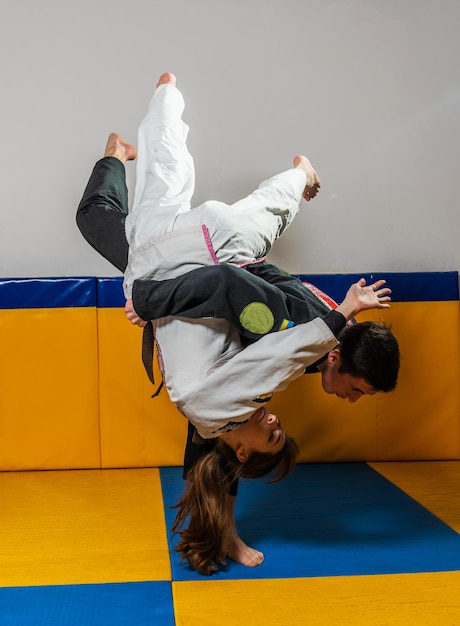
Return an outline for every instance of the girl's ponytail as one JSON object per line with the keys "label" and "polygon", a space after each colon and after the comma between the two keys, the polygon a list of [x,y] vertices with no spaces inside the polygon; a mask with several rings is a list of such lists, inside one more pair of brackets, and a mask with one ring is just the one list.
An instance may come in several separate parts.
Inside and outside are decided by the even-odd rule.
{"label": "girl's ponytail", "polygon": [[218,440],[215,447],[195,464],[188,473],[186,490],[176,505],[178,511],[172,528],[173,532],[179,533],[180,539],[175,549],[181,554],[181,559],[187,561],[189,565],[203,574],[209,575],[218,569],[218,565],[225,565],[226,502],[232,482],[240,478],[259,478],[273,472],[273,479],[269,482],[278,482],[292,472],[295,467],[298,449],[293,439],[287,436],[283,450],[274,455],[253,452],[245,463],[239,462],[232,448],[222,440]]}

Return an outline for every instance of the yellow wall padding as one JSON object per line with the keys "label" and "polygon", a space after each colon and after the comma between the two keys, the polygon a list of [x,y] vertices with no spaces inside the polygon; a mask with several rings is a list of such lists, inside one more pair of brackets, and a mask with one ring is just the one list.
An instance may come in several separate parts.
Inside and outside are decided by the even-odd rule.
{"label": "yellow wall padding", "polygon": [[171,574],[160,480],[158,469],[137,469],[133,470],[104,470],[0,473],[0,491],[2,495],[2,528],[0,544],[0,586],[56,585],[143,581],[148,580],[170,580]]}
{"label": "yellow wall padding", "polygon": [[249,623],[253,626],[290,626],[294,625],[325,626],[337,625],[350,626],[427,626],[452,625],[460,623],[460,605],[458,601],[458,591],[460,583],[460,572],[438,572],[434,573],[300,579],[288,579],[225,581],[173,582],[173,591],[176,626],[245,626]]}
{"label": "yellow wall padding", "polygon": [[424,461],[420,462],[384,462],[370,463],[371,467],[380,473],[457,532],[460,533],[460,461]]}
{"label": "yellow wall padding", "polygon": [[371,319],[388,323],[399,340],[402,358],[398,386],[394,392],[364,397],[354,404],[323,393],[319,375],[304,376],[295,382],[284,392],[275,396],[271,406],[281,419],[287,431],[294,436],[300,447],[302,461],[403,460],[460,459],[459,336],[459,302],[443,302],[393,303],[390,311],[362,314],[358,320]]}
{"label": "yellow wall padding", "polygon": [[[182,465],[185,445],[187,422],[170,401],[165,387],[154,399],[150,398],[155,389],[148,379],[141,361],[141,351],[142,331],[139,327],[130,325],[127,321],[123,309],[107,309],[99,309],[100,392],[101,456],[102,467],[132,467]],[[162,379],[159,370],[155,367],[155,382],[159,385]]]}
{"label": "yellow wall padding", "polygon": [[[170,402],[165,389],[154,400],[150,397],[154,389],[148,380],[141,362],[141,329],[128,324],[122,307],[97,309],[81,308],[0,310],[0,339],[2,343],[0,406],[0,466],[2,470],[135,467],[182,465],[186,434],[186,421]],[[460,398],[459,301],[394,303],[389,311],[362,314],[359,319],[383,320],[391,325],[400,342],[402,360],[399,384],[395,392],[362,398],[354,405],[323,392],[319,375],[303,375],[285,391],[275,395],[269,406],[281,419],[286,429],[300,445],[300,461],[358,461],[443,460],[460,458]],[[161,377],[156,367],[156,379],[159,384]]]}
{"label": "yellow wall padding", "polygon": [[0,311],[0,339],[2,350],[0,385],[0,469],[9,470],[99,467],[98,371],[97,366],[97,321],[95,308],[56,308],[52,309],[13,309]]}
{"label": "yellow wall padding", "polygon": [[[448,459],[460,458],[459,346],[459,302],[442,302],[394,303],[389,311],[362,314],[358,320],[371,319],[389,324],[398,338],[402,355],[402,364],[397,390],[391,393],[365,397],[353,404],[323,392],[319,375],[303,375],[285,391],[276,395],[269,406],[278,414],[287,430],[299,444],[301,461],[328,462],[332,461]],[[106,467],[154,465],[178,465],[182,463],[185,434],[185,421],[170,403],[165,390],[156,398],[150,399],[152,388],[141,365],[141,330],[126,323],[123,310],[102,308],[99,313],[102,466]],[[162,380],[157,369],[157,381]]]}

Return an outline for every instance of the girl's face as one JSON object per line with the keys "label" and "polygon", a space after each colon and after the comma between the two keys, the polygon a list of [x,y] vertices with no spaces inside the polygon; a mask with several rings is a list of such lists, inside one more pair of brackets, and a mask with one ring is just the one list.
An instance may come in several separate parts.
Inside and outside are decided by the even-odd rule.
{"label": "girl's face", "polygon": [[286,439],[286,434],[279,421],[276,415],[269,413],[266,409],[262,407],[253,414],[248,422],[237,430],[240,442],[246,449],[249,454],[253,451],[276,454],[284,447]]}

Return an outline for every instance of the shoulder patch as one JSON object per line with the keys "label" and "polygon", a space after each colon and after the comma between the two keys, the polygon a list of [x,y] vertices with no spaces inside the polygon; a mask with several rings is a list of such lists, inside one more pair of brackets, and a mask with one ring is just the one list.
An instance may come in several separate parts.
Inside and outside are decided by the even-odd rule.
{"label": "shoulder patch", "polygon": [[271,400],[273,396],[273,393],[268,393],[270,394],[266,394],[259,396],[260,397],[254,399],[253,401],[259,403],[263,403],[267,402]]}
{"label": "shoulder patch", "polygon": [[283,319],[280,325],[279,326],[278,331],[280,331],[288,329],[293,327],[294,326],[294,322],[291,320]]}

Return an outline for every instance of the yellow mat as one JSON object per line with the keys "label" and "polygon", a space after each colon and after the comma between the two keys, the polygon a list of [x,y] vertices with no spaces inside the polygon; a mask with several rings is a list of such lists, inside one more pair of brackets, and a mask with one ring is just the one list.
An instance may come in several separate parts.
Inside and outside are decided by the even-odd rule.
{"label": "yellow mat", "polygon": [[422,462],[403,462],[369,463],[370,466],[380,473],[460,534],[460,461],[424,461]]}
{"label": "yellow mat", "polygon": [[0,473],[0,513],[1,525],[0,586],[44,585],[156,580],[170,580],[171,576],[159,473],[157,469],[140,469],[127,471],[112,470]]}
{"label": "yellow mat", "polygon": [[460,572],[425,574],[298,579],[247,581],[173,582],[173,590],[176,626],[292,626],[457,626],[460,622]]}

